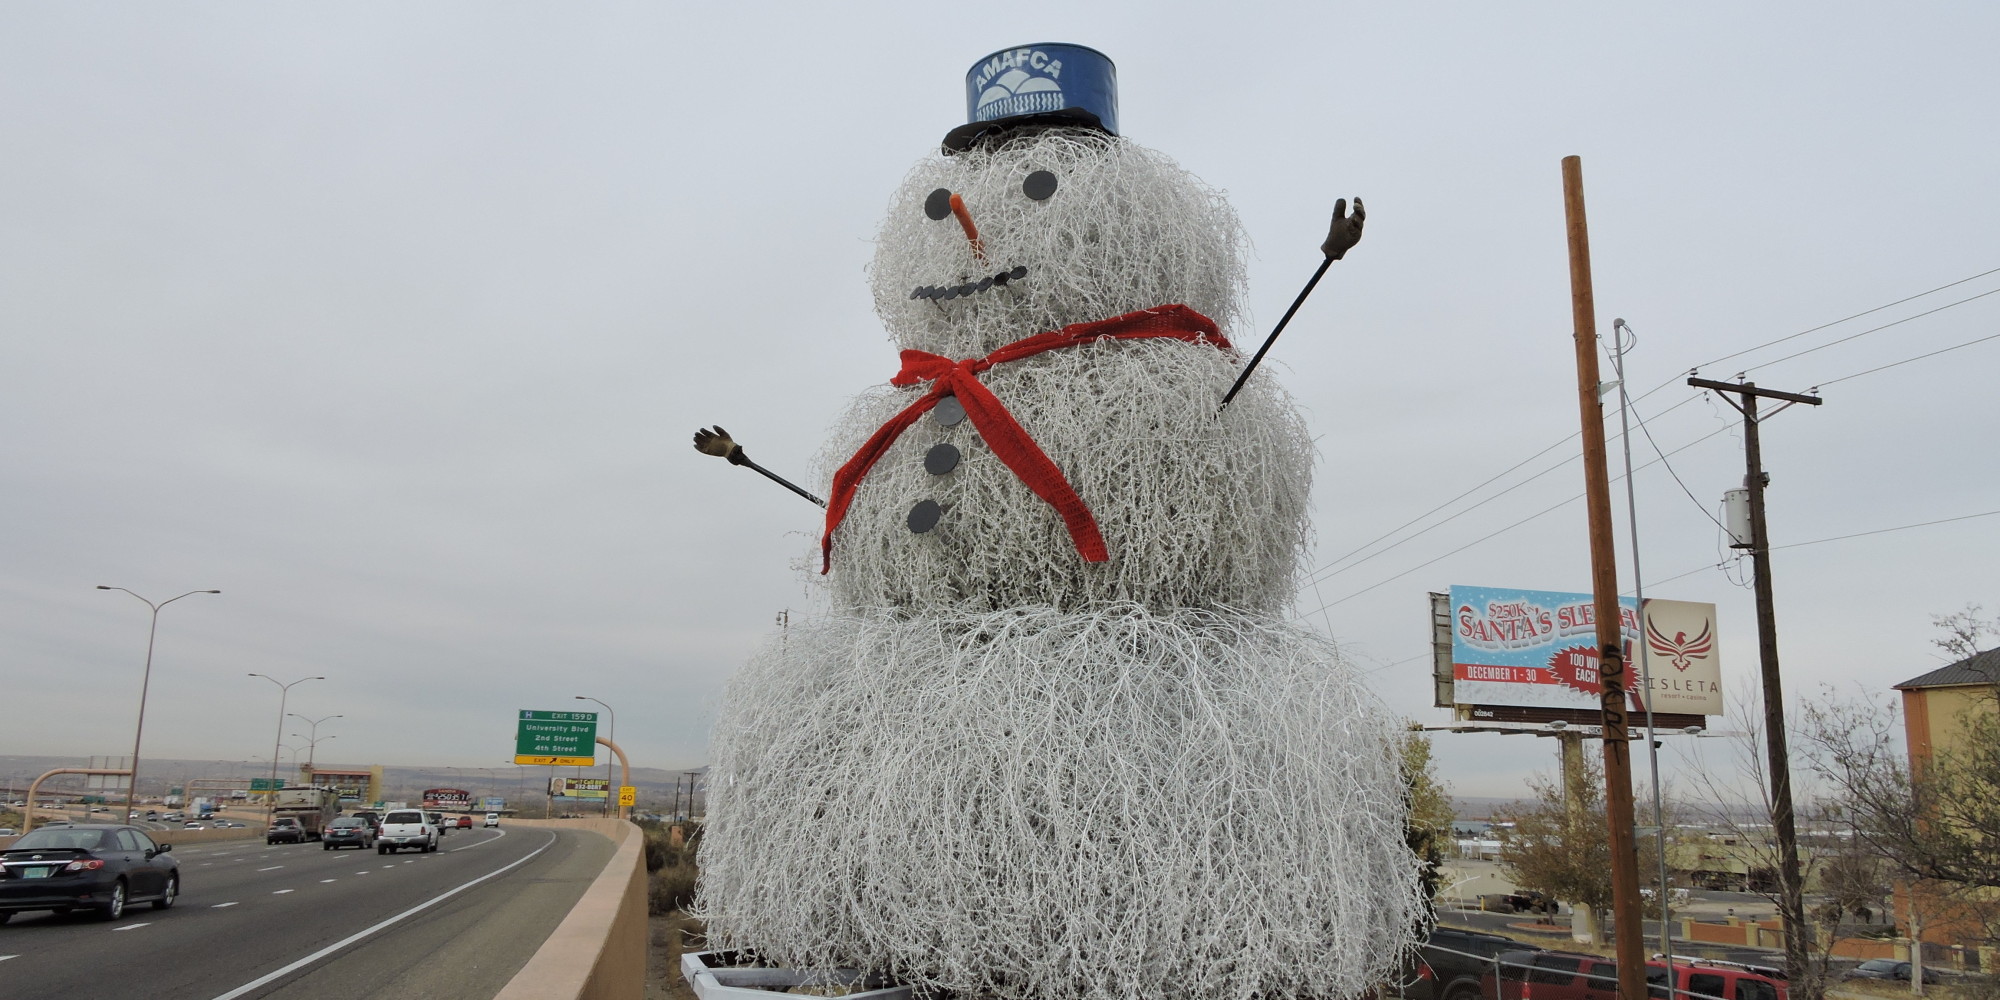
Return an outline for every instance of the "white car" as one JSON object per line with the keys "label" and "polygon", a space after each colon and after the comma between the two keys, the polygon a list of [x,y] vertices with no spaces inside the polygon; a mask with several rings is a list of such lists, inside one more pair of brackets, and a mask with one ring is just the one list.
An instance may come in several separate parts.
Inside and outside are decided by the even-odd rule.
{"label": "white car", "polygon": [[490,812],[485,814],[483,826],[486,828],[496,828],[500,826],[500,814],[496,812]]}
{"label": "white car", "polygon": [[407,848],[416,848],[425,853],[437,851],[441,835],[439,829],[431,823],[422,811],[411,809],[389,810],[382,818],[376,841],[378,854],[388,854]]}

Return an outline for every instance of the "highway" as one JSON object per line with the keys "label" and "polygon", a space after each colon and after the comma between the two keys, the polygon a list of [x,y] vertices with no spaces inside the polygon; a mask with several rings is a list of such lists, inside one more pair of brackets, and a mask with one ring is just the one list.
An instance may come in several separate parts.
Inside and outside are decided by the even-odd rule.
{"label": "highway", "polygon": [[322,849],[318,843],[266,846],[261,839],[176,847],[183,894],[169,911],[138,903],[113,923],[82,914],[25,913],[0,926],[0,995],[12,1000],[144,996],[152,1000],[233,1000],[263,997],[373,996],[423,998],[490,998],[520,969],[605,865],[613,846],[601,836],[580,831],[504,828],[451,831],[435,854]]}

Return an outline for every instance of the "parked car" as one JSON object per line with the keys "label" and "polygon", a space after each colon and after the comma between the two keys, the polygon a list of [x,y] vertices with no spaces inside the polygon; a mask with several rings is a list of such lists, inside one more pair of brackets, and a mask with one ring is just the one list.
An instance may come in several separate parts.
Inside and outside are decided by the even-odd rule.
{"label": "parked car", "polygon": [[381,830],[375,846],[379,854],[393,853],[407,847],[413,847],[425,852],[434,852],[438,850],[441,832],[422,811],[409,809],[389,811],[383,818]]}
{"label": "parked car", "polygon": [[1440,926],[1435,928],[1419,949],[1421,959],[1429,965],[1433,994],[1440,1000],[1481,1000],[1481,977],[1491,968],[1493,957],[1503,952],[1527,949],[1533,946],[1502,935]]}
{"label": "parked car", "polygon": [[274,818],[267,830],[266,837],[267,845],[283,842],[288,843],[303,843],[307,838],[306,831],[297,818],[287,816]]}
{"label": "parked car", "polygon": [[[1864,962],[1842,975],[1843,980],[1863,979],[1888,980],[1907,983],[1911,980],[1913,967],[1911,962],[1891,959],[1872,959]],[[1922,979],[1925,984],[1935,984],[1943,982],[1947,978],[1937,970],[1926,968]]]}
{"label": "parked car", "polygon": [[[1495,956],[1493,967],[1482,978],[1482,994],[1490,1000],[1618,1000],[1618,970],[1614,960],[1602,956],[1556,951],[1508,951]],[[1677,994],[1702,1000],[1788,1000],[1786,981],[1741,966],[1676,958],[1673,968]],[[1648,995],[1657,1000],[1667,999],[1667,964],[1660,959],[1647,962]]]}
{"label": "parked car", "polygon": [[169,844],[157,843],[136,827],[105,824],[75,824],[36,828],[0,853],[0,924],[22,911],[92,909],[105,919],[118,920],[130,903],[150,901],[157,910],[171,908],[180,893],[180,874]]}
{"label": "parked car", "polygon": [[337,818],[322,831],[321,840],[324,851],[349,846],[365,849],[375,845],[376,837],[373,825],[367,821],[355,816],[343,816]]}
{"label": "parked car", "polygon": [[500,814],[496,812],[490,812],[485,815],[483,826],[487,828],[496,828],[500,826]]}

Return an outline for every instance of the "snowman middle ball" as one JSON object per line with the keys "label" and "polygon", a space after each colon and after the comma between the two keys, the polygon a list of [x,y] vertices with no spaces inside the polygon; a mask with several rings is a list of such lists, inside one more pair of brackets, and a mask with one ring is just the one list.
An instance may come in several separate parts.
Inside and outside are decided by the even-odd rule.
{"label": "snowman middle ball", "polygon": [[[1107,562],[1086,563],[1057,513],[996,456],[971,422],[922,417],[871,467],[831,540],[831,589],[836,603],[847,607],[1068,608],[1119,600],[1157,609],[1222,607],[1269,612],[1285,606],[1306,540],[1311,449],[1303,423],[1277,383],[1261,374],[1220,414],[1217,407],[1242,364],[1234,350],[1210,340],[1097,341],[995,365],[978,376],[1068,480],[1094,517],[1110,552]],[[1187,306],[1235,338],[1243,283],[1241,227],[1224,199],[1169,159],[1119,137],[1053,130],[919,163],[899,189],[880,233],[871,279],[879,313],[897,347],[957,360],[978,358],[1035,334],[1173,305]],[[828,470],[847,461],[864,440],[930,388],[921,384],[880,389],[857,401],[821,459]],[[933,527],[913,532],[911,512],[927,500],[943,510]],[[944,444],[959,457],[942,473],[934,454]]]}

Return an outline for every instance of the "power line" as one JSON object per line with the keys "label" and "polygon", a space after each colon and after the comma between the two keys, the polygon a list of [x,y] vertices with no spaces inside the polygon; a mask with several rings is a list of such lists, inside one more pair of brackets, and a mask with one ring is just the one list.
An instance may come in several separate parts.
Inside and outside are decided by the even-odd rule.
{"label": "power line", "polygon": [[1739,375],[1787,361],[1905,323],[1994,294],[2000,294],[2000,287],[1946,305],[1922,312],[1875,327],[1762,364],[1745,368]]}
{"label": "power line", "polygon": [[1995,268],[1863,311],[1727,355],[1696,366],[1694,370],[1705,368],[1784,342],[1930,295],[1943,290],[2000,272],[2000,268]]}
{"label": "power line", "polygon": [[[1544,476],[1567,467],[1581,456],[1579,452],[1457,512],[1345,566],[1339,565],[1342,561],[1387,539],[1397,532],[1430,516],[1512,472],[1531,461],[1579,436],[1578,431],[1539,451],[1506,470],[1456,497],[1332,560],[1311,571],[1308,581],[1314,584],[1345,572],[1443,526]],[[1660,412],[1657,416],[1662,416],[1701,397],[1692,395]]]}
{"label": "power line", "polygon": [[[1355,598],[1451,556],[1459,553],[1544,516],[1583,497],[1584,494],[1579,493],[1459,547],[1416,565],[1306,613],[1294,616],[1294,620],[1321,612]],[[1741,422],[1737,420],[1666,454],[1677,454],[1732,429]],[[1612,478],[1612,483],[1623,479],[1623,475]],[[1643,469],[1655,463],[1650,462],[1638,468]]]}
{"label": "power line", "polygon": [[[1943,524],[1991,516],[2000,515],[2000,509],[1985,512],[1886,528],[1782,545],[1771,546],[1771,551],[1800,547]],[[1727,563],[1718,562],[1701,566],[1655,582],[1654,586],[1706,571],[1723,569]]]}
{"label": "power line", "polygon": [[1771,551],[1812,545],[1910,529],[1990,516],[2000,514],[2000,509],[1980,513],[1862,532],[1782,545],[1771,546]]}
{"label": "power line", "polygon": [[1819,388],[1931,357],[2000,337],[2000,333],[1996,333],[1967,342],[1898,361],[1819,383],[1815,388]]}

